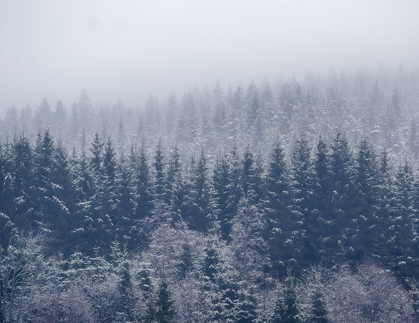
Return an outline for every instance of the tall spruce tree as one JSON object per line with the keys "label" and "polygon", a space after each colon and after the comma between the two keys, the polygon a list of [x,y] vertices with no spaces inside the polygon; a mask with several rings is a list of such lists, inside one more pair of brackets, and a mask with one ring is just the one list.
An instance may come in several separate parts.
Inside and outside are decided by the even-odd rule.
{"label": "tall spruce tree", "polygon": [[254,193],[255,189],[254,190],[255,183],[254,185],[255,172],[254,167],[255,169],[255,163],[253,155],[250,150],[250,146],[247,146],[243,156],[242,163],[241,181],[241,185],[243,192],[244,197],[248,198],[250,194],[251,197],[252,196],[256,193]]}
{"label": "tall spruce tree", "polygon": [[133,285],[131,276],[130,269],[128,262],[124,262],[120,271],[120,279],[118,288],[119,294],[118,300],[116,306],[116,311],[115,318],[116,322],[136,322],[139,320],[138,316],[136,312],[136,298]]}
{"label": "tall spruce tree", "polygon": [[283,276],[286,274],[286,269],[288,265],[295,264],[295,253],[297,251],[297,239],[299,238],[295,233],[298,220],[291,211],[293,201],[292,200],[288,169],[285,160],[285,155],[283,149],[277,140],[272,151],[266,179],[266,195],[264,203],[264,207],[267,224],[266,240],[268,241],[269,251],[272,263],[272,267],[276,274]]}
{"label": "tall spruce tree", "polygon": [[102,190],[100,193],[102,196],[102,213],[104,217],[106,217],[107,221],[113,225],[112,223],[116,215],[117,209],[116,211],[117,195],[116,188],[117,176],[116,172],[117,170],[116,153],[110,138],[109,137],[105,147],[103,158],[103,163],[102,186]]}
{"label": "tall spruce tree", "polygon": [[152,213],[154,209],[154,204],[152,180],[149,167],[148,160],[145,149],[144,143],[141,148],[139,157],[138,162],[138,166],[136,182],[137,193],[136,204],[136,219],[141,220],[151,217]]}
{"label": "tall spruce tree", "polygon": [[331,145],[330,165],[332,189],[331,203],[330,208],[333,233],[330,238],[334,246],[335,260],[340,261],[346,259],[350,260],[355,258],[356,254],[355,250],[357,238],[359,231],[359,226],[357,222],[354,201],[355,190],[354,189],[354,163],[348,141],[344,135],[338,133],[333,141]]}
{"label": "tall spruce tree", "polygon": [[296,287],[296,281],[294,277],[287,277],[284,283],[283,289],[277,300],[274,314],[271,320],[271,323],[302,323],[297,306]]}
{"label": "tall spruce tree", "polygon": [[54,154],[54,145],[53,140],[48,130],[46,130],[44,134],[38,133],[34,154],[34,196],[36,221],[42,222],[49,225],[49,226],[54,224],[55,220],[54,196],[52,179],[52,175],[54,159],[53,152]]}
{"label": "tall spruce tree", "polygon": [[378,173],[379,171],[377,157],[374,150],[364,137],[359,144],[356,158],[355,175],[355,196],[356,214],[359,231],[357,242],[355,258],[357,260],[361,259],[364,255],[373,256],[368,250],[377,250],[380,243],[380,227],[379,196],[379,190]]}
{"label": "tall spruce tree", "polygon": [[300,219],[301,223],[301,231],[303,242],[303,251],[299,260],[302,264],[303,267],[305,262],[308,265],[314,262],[318,261],[319,256],[315,244],[318,238],[317,235],[316,220],[311,212],[313,200],[312,201],[313,192],[314,170],[310,155],[311,151],[305,134],[303,133],[297,141],[294,147],[291,162],[291,167],[292,185],[294,204],[293,210],[294,216]]}
{"label": "tall spruce tree", "polygon": [[412,170],[407,161],[402,165],[400,165],[395,178],[395,209],[392,218],[392,229],[393,233],[390,238],[389,245],[390,253],[392,260],[390,264],[395,269],[397,273],[403,277],[411,276],[417,273],[417,261],[414,255],[414,245],[417,239],[417,233],[415,225],[416,211],[414,207],[414,179]]}
{"label": "tall spruce tree", "polygon": [[9,144],[3,145],[0,142],[0,250],[7,248],[12,231],[15,226],[10,217],[15,217],[13,198],[13,178],[11,174],[12,168],[12,157],[10,151]]}
{"label": "tall spruce tree", "polygon": [[312,309],[311,314],[309,318],[308,323],[328,323],[329,321],[327,317],[327,313],[324,302],[322,298],[322,294],[320,291],[316,291],[313,296],[312,303]]}
{"label": "tall spruce tree", "polygon": [[74,251],[74,239],[72,234],[78,227],[77,218],[74,216],[77,210],[76,190],[76,186],[73,180],[72,173],[67,152],[60,141],[54,149],[54,159],[51,177],[52,183],[54,184],[53,189],[55,203],[58,207],[55,213],[56,218],[54,222],[54,231],[58,238],[54,241],[55,247],[59,246],[64,255],[67,256]]}
{"label": "tall spruce tree", "polygon": [[165,167],[164,159],[161,140],[160,140],[158,144],[157,148],[155,152],[153,165],[155,172],[155,190],[156,198],[159,200],[163,200],[164,196],[166,183],[165,182],[166,177],[164,169]]}
{"label": "tall spruce tree", "polygon": [[126,162],[121,162],[117,167],[117,173],[118,173],[116,185],[116,191],[115,212],[113,217],[114,231],[119,236],[119,240],[127,242],[130,249],[135,247],[135,243],[138,238],[137,234],[138,230],[137,225],[134,220],[135,218],[135,209],[133,181],[130,175],[130,171]]}
{"label": "tall spruce tree", "polygon": [[211,188],[208,176],[208,169],[206,164],[206,160],[203,149],[196,164],[192,169],[191,174],[192,189],[191,194],[192,204],[189,216],[184,220],[187,220],[191,229],[206,232],[209,228],[210,224],[214,219],[212,198],[211,197]]}
{"label": "tall spruce tree", "polygon": [[169,162],[168,168],[166,174],[165,185],[164,190],[165,192],[164,197],[166,204],[170,204],[172,199],[173,189],[174,186],[181,176],[182,169],[180,156],[178,150],[179,149],[175,146]]}
{"label": "tall spruce tree", "polygon": [[222,223],[222,230],[223,236],[228,236],[231,230],[231,225],[230,223],[234,216],[237,212],[238,204],[242,196],[241,177],[241,170],[240,159],[237,146],[235,144],[232,150],[229,155],[229,174],[227,190],[228,194],[226,214],[226,218]]}
{"label": "tall spruce tree", "polygon": [[175,323],[175,315],[176,313],[174,307],[174,302],[171,296],[171,292],[169,291],[167,281],[162,281],[157,292],[157,298],[155,302],[155,317],[154,322],[159,323]]}
{"label": "tall spruce tree", "polygon": [[229,164],[227,160],[226,156],[218,156],[215,163],[213,170],[212,183],[213,181],[213,195],[216,206],[216,212],[218,220],[220,224],[220,228],[222,239],[226,240],[230,230],[231,224],[229,220],[228,207],[228,202],[229,196],[228,192],[229,178]]}
{"label": "tall spruce tree", "polygon": [[[93,241],[96,246],[106,249],[109,245],[113,238],[111,233],[112,223],[112,218],[108,213],[111,207],[107,199],[111,197],[108,190],[111,185],[113,190],[114,186],[114,179],[110,179],[114,174],[114,154],[110,140],[108,142],[107,147],[103,153],[104,144],[101,140],[98,133],[96,133],[90,151],[91,151],[91,155],[89,163],[89,171],[92,178],[93,188],[92,193],[91,214],[93,222],[92,227],[93,231],[89,238]],[[106,164],[106,170],[104,159],[105,155],[107,159]]]}
{"label": "tall spruce tree", "polygon": [[378,179],[379,197],[378,196],[379,204],[379,213],[377,221],[379,221],[378,230],[380,230],[380,234],[378,244],[373,243],[370,247],[371,253],[371,257],[375,258],[385,263],[389,264],[390,260],[389,243],[394,235],[393,215],[395,211],[396,204],[395,199],[394,178],[391,170],[388,152],[385,150],[381,153],[379,165]]}

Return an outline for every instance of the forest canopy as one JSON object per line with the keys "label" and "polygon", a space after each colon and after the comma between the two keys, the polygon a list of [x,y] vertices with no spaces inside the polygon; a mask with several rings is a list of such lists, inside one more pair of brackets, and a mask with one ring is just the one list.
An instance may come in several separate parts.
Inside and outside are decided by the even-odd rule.
{"label": "forest canopy", "polygon": [[59,322],[65,318],[77,322],[393,322],[417,321],[418,235],[419,196],[417,110],[419,103],[419,71],[399,69],[396,73],[382,70],[373,75],[364,69],[349,75],[343,73],[309,77],[302,83],[292,80],[223,88],[218,81],[214,88],[185,92],[179,101],[173,93],[163,105],[151,95],[142,109],[126,107],[119,98],[112,107],[95,107],[86,89],[69,109],[60,100],[52,107],[45,97],[36,109],[10,107],[0,122],[0,239],[2,251],[0,273],[0,319],[9,322]]}

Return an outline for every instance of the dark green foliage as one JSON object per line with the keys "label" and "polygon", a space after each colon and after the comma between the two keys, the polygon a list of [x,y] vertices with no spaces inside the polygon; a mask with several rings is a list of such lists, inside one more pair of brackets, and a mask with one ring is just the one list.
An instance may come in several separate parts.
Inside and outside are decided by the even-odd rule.
{"label": "dark green foliage", "polygon": [[[184,290],[194,287],[207,316],[216,321],[255,322],[271,314],[261,312],[262,293],[274,276],[282,280],[286,277],[287,267],[292,267],[298,276],[308,265],[318,262],[332,266],[345,260],[352,265],[366,257],[380,260],[384,267],[394,269],[398,277],[409,278],[417,276],[417,257],[419,250],[417,233],[418,181],[413,170],[407,162],[400,166],[395,174],[390,170],[387,151],[382,152],[380,162],[374,149],[364,137],[352,152],[345,137],[338,134],[330,146],[321,138],[313,158],[307,136],[303,134],[295,144],[288,167],[284,149],[278,141],[272,149],[266,172],[260,155],[255,158],[248,146],[240,157],[237,147],[211,164],[203,151],[183,171],[180,156],[176,148],[166,166],[160,144],[150,167],[144,145],[137,155],[133,147],[128,157],[118,158],[110,138],[104,145],[96,134],[89,153],[73,151],[70,157],[61,143],[56,144],[47,130],[39,136],[33,149],[25,137],[19,137],[10,145],[2,145],[0,153],[0,222],[2,248],[7,249],[10,234],[16,230],[38,229],[50,232],[49,253],[60,253],[72,269],[95,272],[95,279],[101,280],[101,271],[88,267],[108,250],[112,249],[111,260],[118,289],[107,307],[113,311],[107,320],[124,321],[138,321],[138,314],[147,322],[174,322],[174,303],[164,281],[156,291],[152,285],[153,274],[142,268],[135,277],[131,277],[131,269],[124,265],[128,255],[110,243],[122,245],[129,250],[146,250],[156,227],[162,223],[171,223],[170,231],[178,232],[180,223],[187,223],[197,236],[212,240],[202,245],[187,239],[174,246],[181,249],[171,266],[160,270],[170,272],[170,281],[176,279]],[[272,322],[299,322],[295,280],[288,278],[280,295]],[[327,322],[325,296],[318,293],[313,295],[309,322]],[[75,249],[96,257],[79,261]],[[195,260],[196,246],[205,248],[201,258]],[[232,262],[225,266],[226,257],[233,257]]]}
{"label": "dark green foliage", "polygon": [[396,175],[395,184],[395,208],[391,220],[389,243],[390,265],[401,275],[405,277],[410,276],[417,273],[416,266],[417,259],[414,255],[414,247],[417,242],[416,220],[415,217],[416,211],[414,203],[414,179],[412,169],[406,161],[404,165],[400,165]]}
{"label": "dark green foliage", "polygon": [[292,180],[292,193],[294,201],[294,205],[292,210],[294,217],[300,220],[303,249],[302,253],[299,258],[300,266],[305,266],[304,263],[308,265],[316,262],[319,258],[315,243],[318,238],[317,222],[311,211],[313,203],[314,175],[313,165],[310,157],[311,151],[305,134],[302,134],[299,140],[297,140],[293,153],[291,162]]}
{"label": "dark green foliage", "polygon": [[255,175],[254,168],[254,160],[253,155],[250,150],[249,147],[247,147],[244,154],[242,162],[242,169],[241,180],[242,184],[241,184],[244,196],[247,197],[250,195],[254,195],[254,179]]}
{"label": "dark green foliage", "polygon": [[9,216],[15,216],[13,198],[14,200],[13,183],[13,177],[11,173],[12,167],[12,158],[9,144],[3,145],[0,142],[0,249],[6,249],[11,235],[14,224],[11,220]]}
{"label": "dark green foliage", "polygon": [[230,171],[229,164],[225,156],[217,157],[216,163],[214,167],[212,180],[213,184],[214,192],[213,194],[215,203],[216,203],[217,213],[218,220],[220,224],[220,228],[223,239],[227,239],[227,237],[230,231],[230,223],[228,203],[229,197],[228,191],[229,179],[229,173]]}
{"label": "dark green foliage", "polygon": [[139,279],[140,287],[143,293],[145,301],[146,300],[150,300],[148,299],[152,296],[153,288],[149,270],[145,268],[142,268],[139,273]]}
{"label": "dark green foliage", "polygon": [[239,297],[238,292],[238,288],[237,284],[233,281],[226,281],[222,279],[218,282],[219,286],[219,298],[213,302],[212,317],[212,322],[218,322],[224,320],[230,320],[234,321],[234,311]]}
{"label": "dark green foliage", "polygon": [[256,301],[252,295],[243,289],[239,294],[237,302],[234,313],[234,322],[241,323],[252,323],[257,322]]}
{"label": "dark green foliage", "polygon": [[177,266],[178,268],[178,274],[180,278],[181,279],[185,278],[187,274],[191,269],[193,265],[192,260],[193,260],[191,247],[188,243],[184,243],[181,247],[182,251],[179,257]]}
{"label": "dark green foliage", "polygon": [[116,190],[115,211],[113,217],[114,230],[119,236],[119,240],[128,242],[128,248],[135,248],[137,236],[137,230],[135,230],[137,226],[135,222],[135,210],[134,193],[131,176],[127,164],[121,164],[118,168],[118,173],[116,185]]}
{"label": "dark green foliage", "polygon": [[165,203],[170,204],[172,200],[172,197],[175,183],[181,183],[181,173],[182,169],[180,159],[180,155],[179,155],[177,147],[175,147],[173,153],[169,162],[169,166],[166,174],[165,187]]}
{"label": "dark green foliage", "polygon": [[231,231],[231,227],[230,223],[233,218],[237,212],[237,208],[241,197],[243,193],[241,185],[241,168],[240,159],[237,147],[235,145],[230,153],[228,161],[229,163],[229,171],[227,191],[228,196],[227,203],[227,207],[225,212],[224,227],[223,226],[223,221],[221,224],[223,237],[228,235]]}
{"label": "dark green foliage", "polygon": [[155,188],[156,198],[159,199],[163,199],[166,185],[165,180],[166,177],[164,171],[164,158],[161,145],[161,141],[160,140],[155,153],[153,166],[155,170]]}
{"label": "dark green foliage", "polygon": [[[361,259],[366,253],[370,256],[374,256],[379,252],[380,244],[380,224],[382,220],[379,210],[379,173],[377,157],[374,151],[364,137],[359,145],[356,159],[355,176],[356,187],[355,192],[356,218],[359,229],[358,239],[356,249],[355,259]],[[372,252],[366,252],[369,248]]]}
{"label": "dark green foliage", "polygon": [[92,146],[90,150],[92,156],[91,157],[89,165],[91,170],[91,172],[95,178],[96,182],[101,177],[102,171],[102,152],[104,144],[102,143],[98,133],[96,133],[95,136]]}
{"label": "dark green foliage", "polygon": [[213,283],[215,283],[217,272],[217,268],[219,260],[218,253],[214,245],[210,244],[205,248],[205,255],[203,267],[203,272],[207,280],[208,279]]}
{"label": "dark green foliage", "polygon": [[92,188],[90,192],[92,195],[90,207],[90,212],[92,219],[92,231],[89,236],[94,241],[94,245],[104,248],[109,245],[113,238],[111,232],[112,225],[111,210],[113,202],[112,200],[115,180],[115,156],[110,139],[108,140],[104,153],[103,150],[103,144],[97,132],[90,150],[91,152],[91,157],[89,163],[88,176],[92,178]]}
{"label": "dark green foliage", "polygon": [[190,228],[196,230],[203,232],[207,231],[213,219],[212,202],[208,172],[205,156],[202,150],[196,165],[192,162],[191,169],[191,176],[190,180],[191,182],[190,201],[191,203],[184,219],[187,221]]}
{"label": "dark green foliage", "polygon": [[295,264],[295,256],[294,252],[298,251],[296,248],[300,241],[298,229],[300,228],[300,217],[291,211],[293,197],[292,197],[288,171],[283,150],[279,142],[277,142],[274,147],[271,155],[266,182],[266,194],[263,206],[267,221],[267,231],[264,235],[268,242],[269,250],[272,263],[272,267],[276,273],[282,276],[286,274],[286,268],[288,264]]}
{"label": "dark green foliage", "polygon": [[175,311],[173,307],[174,302],[171,297],[171,293],[168,288],[168,284],[164,281],[162,281],[157,292],[157,298],[154,307],[155,307],[154,312],[155,318],[153,322],[160,323],[174,323]]}
{"label": "dark green foliage", "polygon": [[[356,224],[356,215],[354,201],[355,190],[354,189],[354,165],[351,151],[348,142],[345,137],[339,133],[336,136],[331,145],[330,164],[330,170],[331,196],[330,207],[331,223],[329,235],[325,237],[333,249],[331,251],[338,254],[334,256],[336,260],[352,259],[356,257],[356,251],[353,247],[359,233],[359,228]],[[332,256],[331,252],[328,256]]]}
{"label": "dark green foliage", "polygon": [[252,185],[253,192],[251,199],[255,205],[261,202],[265,193],[265,189],[264,172],[263,160],[261,155],[257,153],[256,158],[254,163],[253,180],[253,187]]}
{"label": "dark green foliage", "polygon": [[135,312],[136,300],[134,293],[134,288],[131,277],[128,263],[124,263],[121,269],[119,287],[119,298],[116,307],[116,322],[132,322],[139,321]]}
{"label": "dark green foliage", "polygon": [[116,154],[112,143],[109,137],[105,147],[103,159],[103,169],[102,182],[103,188],[101,194],[103,194],[102,199],[102,212],[104,216],[109,216],[111,221],[115,216],[116,209],[115,206],[117,197],[116,194],[116,180],[117,182],[116,173],[117,167],[116,158]]}
{"label": "dark green foliage", "polygon": [[148,159],[146,154],[144,144],[140,151],[140,155],[138,160],[136,184],[137,192],[137,196],[136,203],[137,201],[136,212],[136,217],[138,220],[142,220],[148,217],[150,217],[154,208],[154,202],[152,186],[152,181],[149,168]]}
{"label": "dark green foliage", "polygon": [[308,322],[311,323],[328,323],[327,314],[324,303],[322,299],[322,295],[320,291],[316,291],[313,296],[312,311],[311,315]]}
{"label": "dark green foliage", "polygon": [[285,280],[282,292],[279,296],[276,304],[275,311],[273,318],[272,317],[271,323],[302,323],[299,314],[297,307],[297,303],[295,287],[296,281],[294,277],[289,277]]}
{"label": "dark green foliage", "polygon": [[8,142],[4,145],[0,144],[0,212],[7,212],[7,204],[5,203],[10,203],[12,198],[11,194],[12,184],[10,170],[11,172],[11,161],[12,163],[10,148]]}

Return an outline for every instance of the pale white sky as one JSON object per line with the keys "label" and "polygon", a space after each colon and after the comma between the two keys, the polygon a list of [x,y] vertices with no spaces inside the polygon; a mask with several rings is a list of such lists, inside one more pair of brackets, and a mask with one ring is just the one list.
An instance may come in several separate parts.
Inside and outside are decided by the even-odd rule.
{"label": "pale white sky", "polygon": [[206,84],[212,87],[218,78],[223,85],[267,78],[273,81],[280,75],[301,77],[306,71],[327,72],[330,68],[352,70],[361,67],[374,69],[379,63],[393,69],[402,63],[407,67],[419,67],[419,0],[287,0],[121,0],[117,1],[103,0],[0,0],[0,111],[13,104],[20,108],[28,103],[35,109],[45,96],[52,105],[61,98],[68,108],[84,86],[95,102],[112,104],[119,95],[128,106],[144,102],[150,93],[166,98],[172,90],[182,94],[184,90]]}

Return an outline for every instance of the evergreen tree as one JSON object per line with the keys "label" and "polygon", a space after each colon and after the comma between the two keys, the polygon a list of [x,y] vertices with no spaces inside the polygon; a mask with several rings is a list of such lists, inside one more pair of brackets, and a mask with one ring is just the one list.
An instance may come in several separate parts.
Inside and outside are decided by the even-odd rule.
{"label": "evergreen tree", "polygon": [[318,255],[315,244],[318,238],[317,234],[316,221],[311,212],[312,208],[312,203],[314,174],[313,165],[310,157],[311,151],[305,134],[303,133],[297,141],[293,151],[291,163],[293,196],[294,202],[293,212],[297,218],[300,218],[302,223],[302,231],[304,243],[302,258],[300,261],[309,264],[318,260]]}
{"label": "evergreen tree", "polygon": [[214,219],[212,210],[211,189],[208,177],[208,169],[206,165],[206,159],[203,151],[202,150],[198,160],[195,166],[191,170],[191,181],[192,189],[191,193],[192,205],[186,218],[188,222],[190,229],[204,232],[208,230],[210,224]]}
{"label": "evergreen tree", "polygon": [[119,297],[118,301],[116,305],[116,322],[134,322],[138,321],[136,313],[136,298],[134,293],[134,289],[129,268],[129,265],[126,261],[121,268],[120,276],[120,280],[118,288],[119,290]]}
{"label": "evergreen tree", "polygon": [[103,170],[102,181],[102,191],[100,192],[102,201],[102,215],[107,218],[108,223],[112,223],[116,215],[114,214],[117,212],[116,207],[117,200],[116,185],[117,180],[116,173],[117,168],[116,157],[116,153],[109,137],[105,147],[102,165]]}
{"label": "evergreen tree", "polygon": [[259,152],[256,156],[256,157],[254,165],[253,178],[253,195],[252,199],[254,204],[257,204],[261,202],[265,193],[265,188],[264,169],[263,160],[261,155]]}
{"label": "evergreen tree", "polygon": [[169,166],[166,175],[166,177],[165,184],[166,182],[164,198],[165,196],[165,201],[168,205],[171,203],[173,192],[174,187],[176,182],[181,182],[180,179],[182,174],[180,173],[182,172],[181,165],[180,156],[178,152],[178,148],[175,146],[173,153],[169,162]]}
{"label": "evergreen tree", "polygon": [[4,146],[0,143],[0,251],[7,248],[10,237],[14,224],[11,219],[15,214],[13,206],[13,179],[11,174],[12,168],[12,161],[8,145]]}
{"label": "evergreen tree", "polygon": [[144,145],[142,145],[138,162],[138,166],[136,182],[137,194],[136,203],[137,201],[136,210],[136,216],[137,220],[143,220],[147,218],[151,217],[152,213],[154,209],[154,201],[152,187],[152,180],[150,174],[150,170],[146,153]]}
{"label": "evergreen tree", "polygon": [[231,241],[230,247],[234,254],[235,266],[242,281],[256,283],[260,281],[263,274],[263,270],[268,267],[267,252],[267,246],[262,236],[263,232],[266,228],[266,224],[258,206],[254,205],[246,198],[242,198],[239,204],[237,213],[232,222],[232,230],[229,237]]}
{"label": "evergreen tree", "polygon": [[155,188],[156,198],[160,200],[163,200],[165,189],[165,179],[166,177],[164,171],[164,158],[163,154],[161,141],[159,141],[156,152],[155,153],[153,166],[155,170]]}
{"label": "evergreen tree", "polygon": [[225,156],[221,156],[217,158],[213,171],[212,181],[213,183],[213,197],[216,204],[216,209],[218,221],[220,222],[221,232],[222,238],[226,240],[230,230],[231,225],[229,219],[228,199],[229,199],[228,189],[229,181],[229,164]]}
{"label": "evergreen tree", "polygon": [[[109,139],[104,153],[103,148],[104,144],[101,140],[98,133],[96,133],[90,150],[92,155],[91,156],[89,164],[89,173],[93,180],[92,181],[93,186],[92,193],[91,213],[93,222],[93,230],[91,238],[95,241],[95,245],[104,248],[108,246],[112,238],[111,234],[112,220],[109,213],[111,208],[112,200],[108,201],[111,199],[110,189],[114,190],[115,177],[114,179],[115,165],[115,157],[111,142]],[[106,169],[104,158],[106,157]]]}
{"label": "evergreen tree", "polygon": [[118,173],[116,185],[116,192],[115,211],[113,221],[114,225],[114,229],[118,234],[120,242],[125,241],[130,242],[127,247],[132,248],[136,245],[135,244],[137,230],[137,226],[134,220],[135,218],[135,208],[134,195],[132,181],[128,167],[123,161],[117,167]]}
{"label": "evergreen tree", "polygon": [[241,177],[241,168],[239,155],[238,150],[236,144],[230,153],[229,158],[229,174],[227,190],[228,195],[227,206],[225,214],[225,219],[221,223],[222,236],[228,236],[231,230],[231,225],[230,223],[237,211],[238,204],[242,196]]}
{"label": "evergreen tree", "polygon": [[35,189],[34,194],[36,221],[52,224],[55,222],[55,218],[54,199],[53,200],[54,195],[52,181],[52,175],[54,159],[53,152],[54,154],[54,144],[51,136],[48,130],[46,130],[43,136],[39,132],[37,138],[34,153],[34,187]]}
{"label": "evergreen tree", "polygon": [[395,212],[392,218],[392,228],[393,233],[389,242],[390,253],[392,258],[391,265],[396,271],[404,277],[410,276],[416,273],[416,258],[414,255],[414,245],[417,239],[417,235],[415,225],[415,215],[416,211],[414,207],[414,179],[412,170],[407,161],[403,165],[399,166],[396,176],[395,187]]}
{"label": "evergreen tree", "polygon": [[189,243],[185,242],[181,247],[182,250],[179,256],[179,257],[177,265],[177,269],[178,275],[180,279],[184,279],[193,266],[193,260],[191,247]]}
{"label": "evergreen tree", "polygon": [[75,211],[72,217],[74,226],[74,230],[72,232],[73,239],[79,250],[85,252],[91,252],[91,240],[95,235],[96,227],[93,218],[94,211],[92,205],[93,200],[95,197],[95,188],[93,176],[90,172],[88,160],[83,151],[80,157],[78,159],[74,148],[73,153],[70,160],[72,172],[72,178],[75,188]]}
{"label": "evergreen tree", "polygon": [[385,149],[381,154],[378,176],[378,185],[379,193],[378,191],[379,215],[376,221],[379,221],[378,230],[380,230],[380,235],[378,241],[370,246],[372,257],[377,258],[387,264],[390,262],[389,249],[389,241],[391,241],[394,236],[394,232],[393,215],[395,211],[395,193],[393,176],[391,171],[388,153]]}
{"label": "evergreen tree", "polygon": [[76,187],[73,181],[72,174],[66,149],[63,147],[61,141],[54,149],[54,159],[51,177],[51,180],[53,184],[53,198],[55,202],[60,207],[56,208],[54,226],[53,228],[58,239],[54,242],[55,246],[60,246],[61,250],[65,256],[69,255],[74,249],[74,240],[71,232],[78,228],[78,224],[74,216],[77,210]]}
{"label": "evergreen tree", "polygon": [[255,180],[255,162],[253,156],[253,155],[250,151],[250,149],[248,145],[247,147],[244,154],[242,162],[241,185],[243,192],[244,197],[254,196],[255,194],[256,185]]}
{"label": "evergreen tree", "polygon": [[147,300],[152,297],[153,288],[152,281],[150,276],[150,272],[147,268],[143,267],[142,267],[139,273],[139,282],[140,288],[143,293],[144,299]]}
{"label": "evergreen tree", "polygon": [[86,89],[83,88],[80,94],[79,99],[79,100],[76,106],[77,108],[77,114],[79,117],[79,121],[81,124],[82,128],[88,129],[90,127],[93,120],[93,112],[91,100],[89,95],[86,90]]}
{"label": "evergreen tree", "polygon": [[175,315],[176,313],[174,309],[174,302],[171,297],[171,293],[168,288],[168,284],[163,280],[160,284],[159,288],[157,292],[157,298],[155,304],[155,318],[154,322],[159,323],[175,323]]}
{"label": "evergreen tree", "polygon": [[35,129],[40,132],[42,130],[51,126],[52,122],[52,112],[51,107],[49,103],[46,98],[43,98],[41,105],[39,106],[34,118],[35,125]]}
{"label": "evergreen tree", "polygon": [[64,251],[68,254],[71,240],[67,233],[72,229],[71,216],[71,212],[74,212],[74,192],[68,167],[67,156],[61,145],[57,149],[47,129],[42,137],[39,133],[37,140],[34,155],[34,195],[36,220],[42,223],[58,237],[54,239],[53,246],[62,246]]}
{"label": "evergreen tree", "polygon": [[91,172],[94,178],[95,182],[99,182],[102,176],[102,153],[104,144],[102,143],[98,133],[96,133],[95,136],[91,149],[90,149],[92,156],[90,160],[89,167],[90,165]]}
{"label": "evergreen tree", "polygon": [[5,212],[12,211],[10,206],[9,206],[13,198],[11,190],[12,180],[11,176],[12,168],[12,157],[10,149],[10,145],[7,143],[3,145],[0,141],[0,202],[0,212]]}
{"label": "evergreen tree", "polygon": [[377,251],[379,243],[381,231],[378,212],[379,206],[378,164],[376,154],[364,137],[359,145],[356,159],[355,176],[355,182],[356,186],[355,197],[357,209],[357,219],[359,230],[358,244],[356,247],[356,252],[355,259],[360,259],[364,256],[368,249]]}
{"label": "evergreen tree", "polygon": [[354,189],[354,165],[351,151],[346,137],[338,133],[333,141],[331,145],[331,154],[330,156],[332,192],[330,210],[332,217],[332,231],[330,236],[330,241],[332,242],[335,255],[335,260],[354,259],[356,255],[355,247],[357,248],[356,244],[359,233],[359,225],[357,222],[354,201],[355,190]]}
{"label": "evergreen tree", "polygon": [[239,296],[237,283],[231,279],[233,277],[226,277],[226,273],[220,274],[218,284],[219,292],[218,290],[217,298],[213,300],[212,317],[212,322],[221,322],[219,321],[234,322],[235,320],[235,311]]}
{"label": "evergreen tree", "polygon": [[295,290],[296,284],[295,278],[289,277],[285,280],[282,293],[278,298],[275,308],[275,312],[273,317],[270,323],[300,323],[302,322],[300,318],[299,313],[297,306],[297,299]]}
{"label": "evergreen tree", "polygon": [[217,267],[219,262],[219,258],[218,251],[213,241],[210,240],[204,250],[205,254],[204,262],[203,267],[203,271],[205,279],[208,279],[211,283],[215,283],[216,279],[217,271]]}
{"label": "evergreen tree", "polygon": [[316,291],[313,296],[312,311],[311,315],[308,322],[311,323],[328,323],[329,321],[327,318],[327,311],[326,311],[324,303],[322,299],[322,295],[320,291]]}
{"label": "evergreen tree", "polygon": [[241,178],[243,193],[244,196],[247,197],[249,196],[249,192],[252,196],[253,187],[254,169],[254,162],[253,155],[250,151],[249,146],[247,146],[246,150],[243,157],[242,164],[242,171]]}
{"label": "evergreen tree", "polygon": [[410,123],[409,136],[409,142],[408,140],[409,147],[414,158],[417,159],[419,156],[419,150],[418,135],[418,131],[415,119],[413,117],[411,124]]}
{"label": "evergreen tree", "polygon": [[295,252],[298,252],[298,241],[300,237],[296,233],[299,228],[297,227],[300,219],[295,217],[291,211],[292,203],[291,189],[290,187],[288,169],[285,160],[284,152],[278,141],[273,148],[270,161],[266,180],[267,186],[266,197],[264,203],[265,216],[268,223],[267,227],[266,238],[268,242],[270,255],[272,263],[273,270],[280,275],[285,275],[287,265],[295,265]]}
{"label": "evergreen tree", "polygon": [[255,298],[251,294],[251,293],[247,291],[242,289],[239,293],[237,303],[234,310],[234,322],[241,323],[252,323],[257,322],[256,302]]}

